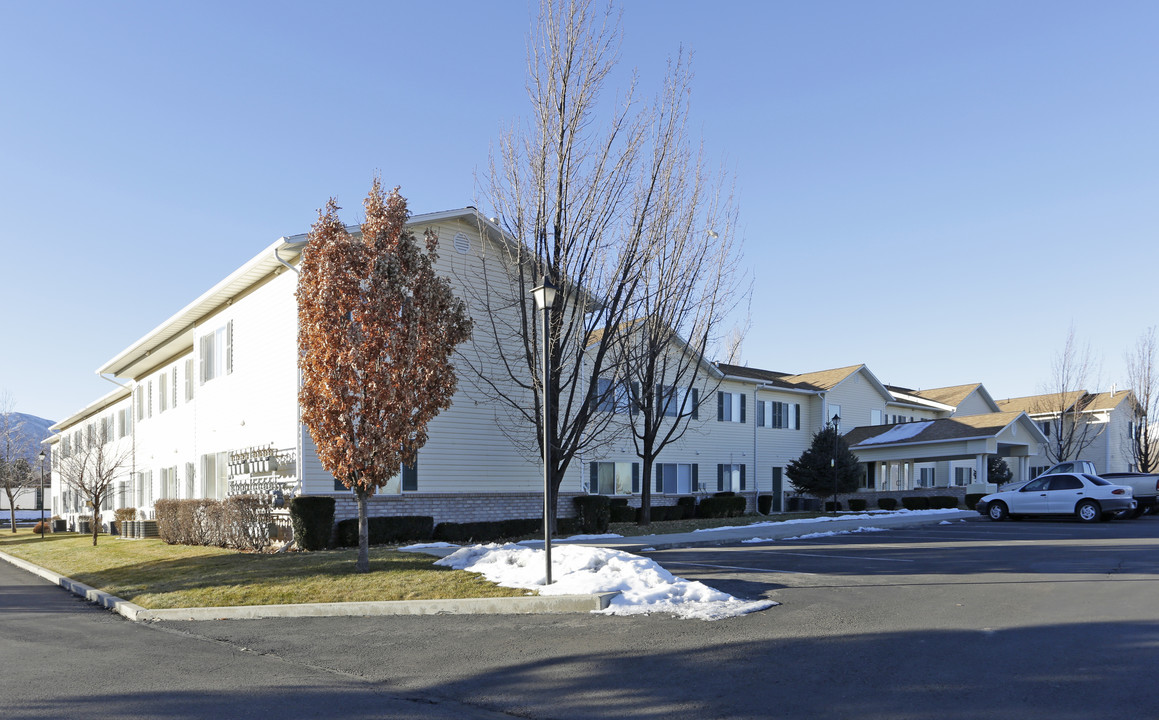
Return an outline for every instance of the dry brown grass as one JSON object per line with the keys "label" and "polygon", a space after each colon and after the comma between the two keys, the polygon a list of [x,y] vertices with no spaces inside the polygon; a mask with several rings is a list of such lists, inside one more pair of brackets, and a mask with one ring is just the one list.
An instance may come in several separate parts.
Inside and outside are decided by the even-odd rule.
{"label": "dry brown grass", "polygon": [[48,534],[44,540],[25,529],[16,534],[0,533],[0,550],[150,609],[168,608],[332,602],[524,596],[528,591],[496,586],[475,574],[433,566],[433,557],[385,548],[370,548],[370,573],[354,573],[356,549],[278,554],[249,554],[221,548],[169,545],[155,539],[125,540],[104,536],[96,548],[91,545],[91,537],[68,533]]}

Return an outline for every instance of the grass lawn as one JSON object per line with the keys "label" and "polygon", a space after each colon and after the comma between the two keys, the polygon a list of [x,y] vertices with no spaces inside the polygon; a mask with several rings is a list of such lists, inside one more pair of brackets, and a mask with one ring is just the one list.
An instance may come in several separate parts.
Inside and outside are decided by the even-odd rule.
{"label": "grass lawn", "polygon": [[278,554],[248,554],[220,548],[168,545],[156,539],[122,540],[101,534],[97,547],[92,546],[90,537],[67,533],[48,534],[43,541],[29,529],[18,529],[18,533],[0,532],[0,550],[149,609],[268,604],[525,596],[528,591],[495,586],[475,574],[434,566],[435,557],[380,548],[370,548],[370,573],[355,574],[356,549]]}

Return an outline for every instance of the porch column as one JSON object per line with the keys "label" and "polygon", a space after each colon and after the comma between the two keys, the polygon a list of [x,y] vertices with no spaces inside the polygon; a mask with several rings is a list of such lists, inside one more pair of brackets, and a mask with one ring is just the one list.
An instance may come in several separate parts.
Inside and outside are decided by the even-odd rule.
{"label": "porch column", "polygon": [[978,483],[988,483],[988,471],[987,454],[978,454],[976,457],[976,465],[975,469],[976,481]]}
{"label": "porch column", "polygon": [[1018,457],[1017,472],[1017,480],[1021,482],[1029,481],[1029,458],[1025,456]]}
{"label": "porch column", "polygon": [[907,460],[904,465],[907,478],[907,489],[914,489],[916,486],[914,475],[915,464],[913,460]]}

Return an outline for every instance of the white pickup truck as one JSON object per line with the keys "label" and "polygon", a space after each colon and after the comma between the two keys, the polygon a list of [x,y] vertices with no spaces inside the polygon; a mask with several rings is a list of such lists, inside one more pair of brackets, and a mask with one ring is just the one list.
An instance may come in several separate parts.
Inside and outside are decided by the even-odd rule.
{"label": "white pickup truck", "polygon": [[1132,517],[1137,517],[1147,512],[1155,513],[1159,512],[1159,474],[1122,472],[1123,473],[1096,473],[1093,465],[1090,461],[1079,460],[1059,463],[1046,470],[1043,474],[1062,473],[1082,473],[1096,475],[1120,485],[1126,485],[1132,488],[1133,495],[1139,504],[1133,512]]}

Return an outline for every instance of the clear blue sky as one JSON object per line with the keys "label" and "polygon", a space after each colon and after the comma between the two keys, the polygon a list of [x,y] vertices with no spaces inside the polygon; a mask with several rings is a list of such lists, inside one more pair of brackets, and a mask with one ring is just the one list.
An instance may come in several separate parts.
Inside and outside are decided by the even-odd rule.
{"label": "clear blue sky", "polygon": [[[864,362],[884,382],[924,388],[982,381],[996,398],[1036,392],[1071,324],[1103,361],[1102,385],[1123,384],[1122,354],[1156,318],[1155,269],[1159,255],[1159,2],[970,2],[629,2],[625,9],[624,72],[638,68],[645,90],[654,90],[666,60],[681,44],[695,54],[694,116],[711,155],[722,158],[737,175],[746,256],[757,278],[745,364],[800,373]],[[11,392],[18,410],[58,420],[112,389],[94,370],[281,235],[305,232],[328,197],[337,196],[354,222],[373,173],[402,188],[416,214],[475,204],[491,141],[530,110],[524,90],[525,42],[534,6],[525,2],[52,2],[0,0],[0,308],[0,389]]]}

